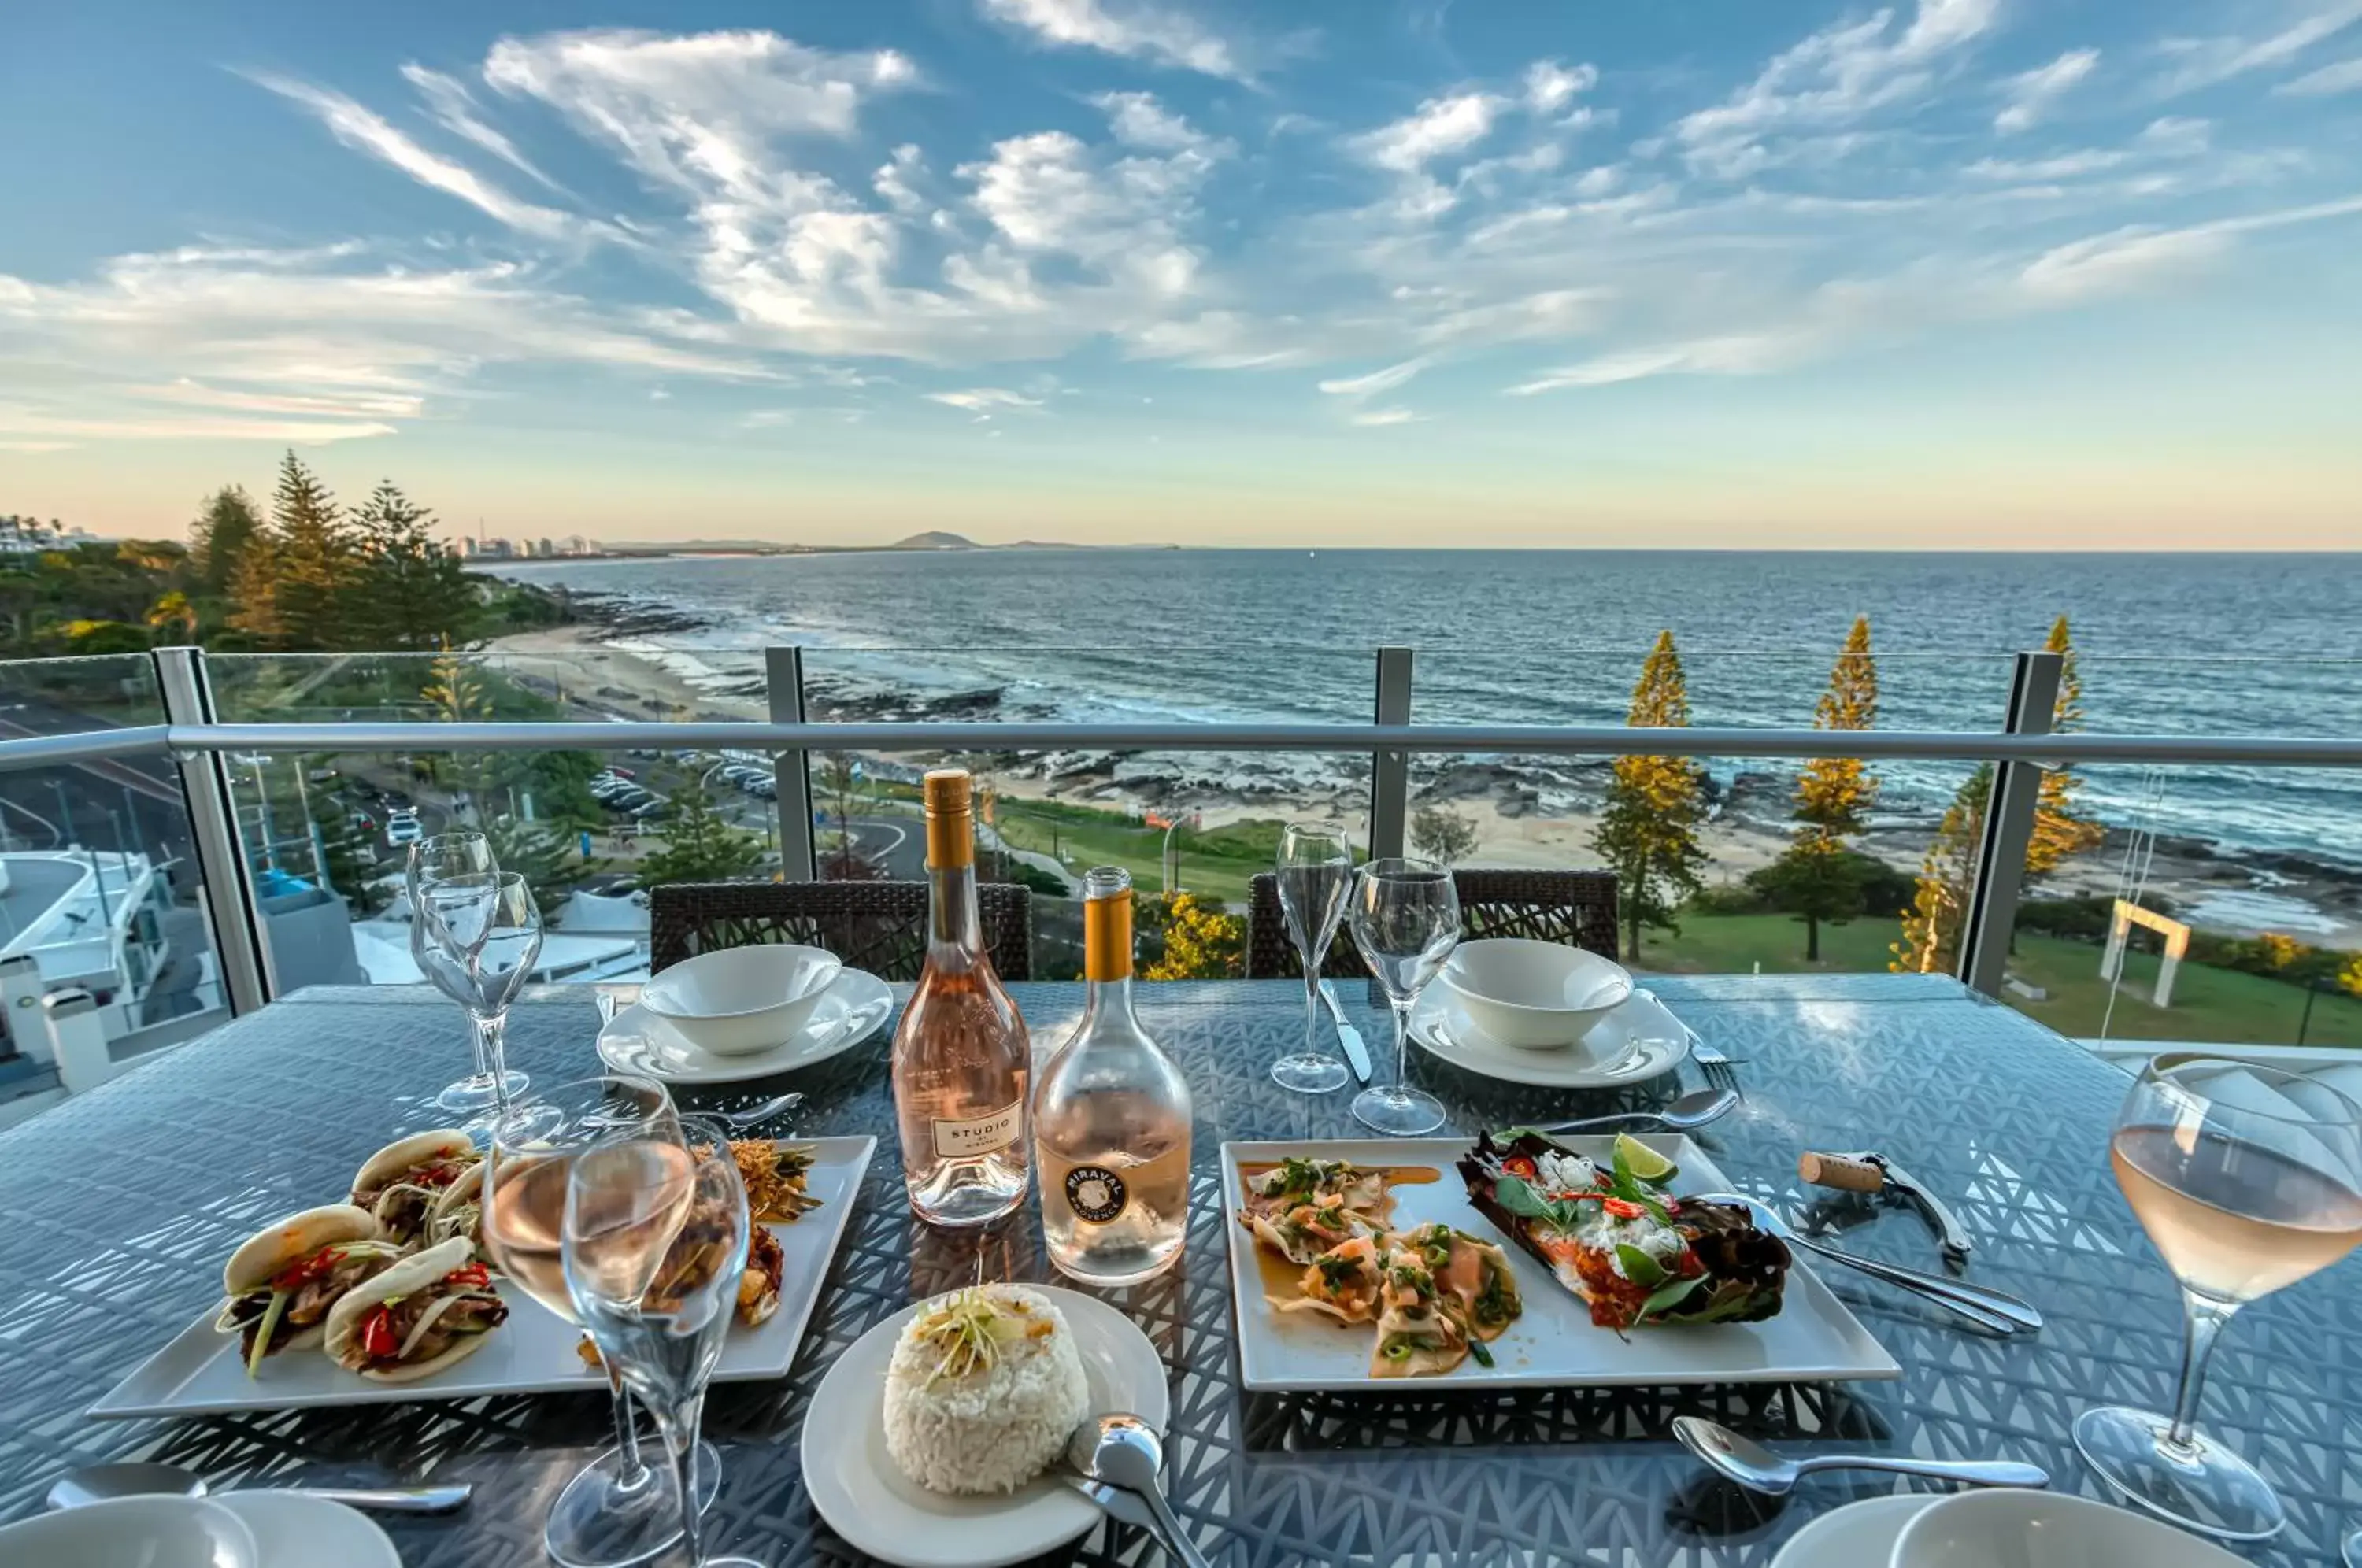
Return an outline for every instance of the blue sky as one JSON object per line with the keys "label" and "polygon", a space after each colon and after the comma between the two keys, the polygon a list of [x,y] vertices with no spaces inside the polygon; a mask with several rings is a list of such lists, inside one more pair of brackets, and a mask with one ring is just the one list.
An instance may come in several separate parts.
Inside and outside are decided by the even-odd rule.
{"label": "blue sky", "polygon": [[117,532],[171,532],[215,483],[261,487],[290,444],[348,491],[391,474],[456,524],[511,532],[860,541],[939,525],[983,536],[1253,543],[2351,547],[2362,537],[2362,1],[1933,0],[1889,5],[1041,0],[372,7],[102,1],[16,10],[1,33],[0,503]]}

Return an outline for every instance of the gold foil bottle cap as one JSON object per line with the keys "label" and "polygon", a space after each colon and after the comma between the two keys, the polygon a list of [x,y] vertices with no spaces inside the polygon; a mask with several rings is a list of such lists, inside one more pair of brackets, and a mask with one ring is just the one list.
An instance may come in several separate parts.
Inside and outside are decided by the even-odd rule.
{"label": "gold foil bottle cap", "polygon": [[973,780],[968,771],[957,767],[929,770],[923,777],[922,787],[923,810],[930,815],[969,812],[973,808]]}
{"label": "gold foil bottle cap", "polygon": [[1112,981],[1131,978],[1133,973],[1133,933],[1131,884],[1129,873],[1119,867],[1093,867],[1083,879],[1086,981]]}
{"label": "gold foil bottle cap", "polygon": [[966,769],[947,768],[927,771],[922,780],[922,799],[926,827],[926,864],[932,869],[951,870],[974,865],[972,778]]}

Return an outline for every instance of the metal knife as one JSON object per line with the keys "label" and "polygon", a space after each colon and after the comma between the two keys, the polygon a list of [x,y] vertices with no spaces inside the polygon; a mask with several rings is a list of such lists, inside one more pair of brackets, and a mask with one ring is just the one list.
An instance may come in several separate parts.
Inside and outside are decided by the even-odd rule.
{"label": "metal knife", "polygon": [[1347,1021],[1332,983],[1325,978],[1319,982],[1319,992],[1332,1017],[1343,1053],[1358,1081],[1366,1087],[1373,1077],[1372,1062],[1363,1037],[1357,1029]]}
{"label": "metal knife", "polygon": [[1132,1492],[1064,1472],[1057,1476],[1068,1486],[1098,1505],[1109,1518],[1145,1532],[1157,1541],[1174,1562],[1181,1561],[1178,1552],[1165,1538],[1160,1525],[1148,1503]]}

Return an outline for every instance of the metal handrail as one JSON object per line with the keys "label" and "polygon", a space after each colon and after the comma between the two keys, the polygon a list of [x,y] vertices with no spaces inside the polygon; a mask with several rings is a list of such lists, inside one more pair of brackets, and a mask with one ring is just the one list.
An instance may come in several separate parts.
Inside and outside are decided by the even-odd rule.
{"label": "metal handrail", "polygon": [[1003,752],[1011,750],[1370,753],[1375,751],[1602,756],[1824,756],[2025,761],[2038,764],[2247,764],[2287,767],[2362,767],[2362,739],[2078,734],[2057,735],[1974,732],[1533,725],[930,723],[778,723],[750,722],[341,723],[175,724],[0,741],[0,772],[162,751],[256,753],[675,748]]}

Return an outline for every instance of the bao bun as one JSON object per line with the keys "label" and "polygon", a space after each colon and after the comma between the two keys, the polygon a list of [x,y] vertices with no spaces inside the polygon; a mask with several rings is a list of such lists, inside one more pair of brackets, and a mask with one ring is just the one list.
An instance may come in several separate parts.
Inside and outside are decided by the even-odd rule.
{"label": "bao bun", "polygon": [[334,1204],[303,1211],[266,1228],[239,1246],[226,1262],[223,1275],[225,1292],[234,1297],[266,1287],[273,1276],[326,1246],[337,1243],[381,1239],[381,1226],[369,1211],[348,1204]]}
{"label": "bao bun", "polygon": [[456,1129],[440,1129],[417,1133],[391,1143],[366,1161],[355,1177],[352,1189],[357,1195],[383,1186],[388,1180],[408,1170],[437,1159],[475,1159],[479,1154],[469,1133]]}
{"label": "bao bun", "polygon": [[[456,1237],[404,1259],[348,1291],[331,1307],[326,1321],[326,1353],[341,1362],[343,1352],[359,1331],[370,1310],[380,1303],[431,1286],[471,1262],[472,1249],[466,1238]],[[479,1332],[460,1335],[447,1351],[427,1360],[385,1368],[367,1368],[359,1375],[379,1382],[400,1383],[424,1378],[473,1353],[490,1335]]]}

